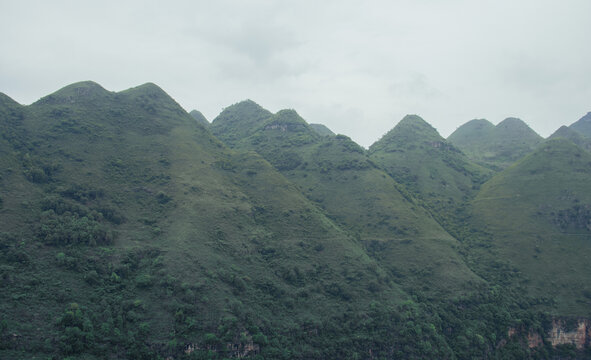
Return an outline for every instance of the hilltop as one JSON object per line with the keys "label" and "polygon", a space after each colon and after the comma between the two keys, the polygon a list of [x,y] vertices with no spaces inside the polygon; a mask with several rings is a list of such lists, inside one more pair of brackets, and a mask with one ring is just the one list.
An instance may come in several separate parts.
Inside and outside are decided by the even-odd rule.
{"label": "hilltop", "polygon": [[516,118],[507,118],[495,126],[486,120],[473,120],[461,126],[453,133],[449,136],[447,140],[456,146],[469,157],[472,161],[495,170],[504,169],[527,154],[534,150],[543,139],[524,122]]}
{"label": "hilltop", "polygon": [[[365,358],[547,358],[585,355],[569,345],[554,347],[553,332],[570,330],[557,325],[588,314],[587,257],[590,155],[567,140],[553,140],[541,145],[537,151],[485,182],[492,172],[474,164],[419,116],[408,116],[367,151],[344,135],[324,135],[326,129],[309,125],[293,108],[272,113],[249,99],[228,107],[206,127],[197,111],[188,113],[160,87],[151,83],[114,93],[91,81],[71,84],[26,107],[0,93],[0,357],[14,359],[45,358],[216,359],[237,358],[288,359]],[[531,333],[544,340],[534,349],[526,345]]]}
{"label": "hilltop", "polygon": [[591,138],[591,112],[588,112],[587,114],[577,121],[569,126],[570,128],[579,132],[585,136],[589,138]]}

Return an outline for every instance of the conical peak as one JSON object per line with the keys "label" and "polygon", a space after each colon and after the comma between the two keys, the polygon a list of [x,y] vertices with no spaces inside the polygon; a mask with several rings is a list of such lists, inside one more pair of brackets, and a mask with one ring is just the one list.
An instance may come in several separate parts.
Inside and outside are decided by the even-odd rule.
{"label": "conical peak", "polygon": [[495,126],[498,128],[508,128],[521,127],[525,127],[529,128],[529,127],[525,122],[518,118],[512,117],[508,117]]}
{"label": "conical peak", "polygon": [[264,130],[278,130],[292,132],[299,132],[308,131],[312,135],[317,135],[308,125],[304,119],[300,117],[298,113],[294,110],[290,109],[281,110],[274,115],[266,122],[264,126]]}
{"label": "conical peak", "polygon": [[436,129],[418,115],[407,115],[388,133],[391,135],[398,135],[402,134],[406,136],[415,136],[426,140],[430,140],[434,138],[441,139],[441,137]]}
{"label": "conical peak", "polygon": [[469,121],[460,127],[460,128],[466,126],[466,127],[483,128],[481,129],[489,128],[493,128],[496,126],[486,119],[474,119]]}
{"label": "conical peak", "polygon": [[0,105],[9,106],[20,106],[20,104],[7,95],[1,92],[0,93]]}
{"label": "conical peak", "polygon": [[154,83],[149,82],[144,84],[131,88],[121,92],[123,94],[134,96],[147,96],[151,98],[170,97],[164,90]]}
{"label": "conical peak", "polygon": [[205,116],[199,111],[194,109],[189,113],[198,123],[202,125],[207,126],[209,125],[209,123]]}
{"label": "conical peak", "polygon": [[103,97],[112,94],[106,90],[100,85],[92,81],[83,81],[68,85],[53,93],[40,99],[33,104],[59,104],[74,103],[90,99],[96,99],[99,97]]}

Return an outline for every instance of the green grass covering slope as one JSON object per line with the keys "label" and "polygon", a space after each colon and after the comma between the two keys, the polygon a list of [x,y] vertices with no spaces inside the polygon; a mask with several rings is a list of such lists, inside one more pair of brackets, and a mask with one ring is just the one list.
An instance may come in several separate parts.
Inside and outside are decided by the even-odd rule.
{"label": "green grass covering slope", "polygon": [[490,175],[490,171],[469,161],[464,154],[440,136],[434,128],[417,115],[408,115],[378,141],[370,146],[369,153],[371,159],[382,167],[395,179],[419,197],[423,199],[440,221],[445,224],[447,215],[453,215],[456,211],[466,200],[470,198],[479,187]]}
{"label": "green grass covering slope", "polygon": [[559,139],[546,141],[536,151],[492,178],[483,187],[473,202],[474,214],[474,226],[492,233],[492,244],[502,258],[509,259],[522,280],[522,284],[531,294],[555,299],[555,304],[549,307],[558,314],[584,316],[590,316],[591,293],[588,282],[590,275],[588,261],[591,251],[589,240],[591,236],[591,184],[588,179],[591,174],[591,155],[568,140]]}
{"label": "green grass covering slope", "polygon": [[326,136],[335,136],[336,134],[331,130],[329,128],[322,124],[309,124],[310,128],[317,132],[319,135]]}
{"label": "green grass covering slope", "polygon": [[567,139],[571,141],[580,147],[588,151],[591,150],[591,138],[585,136],[578,131],[566,126],[562,126],[554,132],[548,139],[553,139],[562,138]]}
{"label": "green grass covering slope", "polygon": [[[286,177],[300,188],[305,195],[319,205],[329,217],[351,232],[368,247],[368,251],[409,291],[418,291],[435,296],[457,296],[483,283],[465,265],[454,248],[459,245],[456,240],[443,230],[422,207],[389,176],[372,162],[361,147],[345,136],[321,137],[293,110],[283,110],[263,120],[254,121],[249,113],[242,113],[243,123],[236,120],[242,104],[225,109],[212,123],[213,132],[225,142],[228,133],[243,135],[243,139],[234,142],[236,148],[256,150]],[[229,121],[234,124],[235,129],[227,130]],[[259,124],[254,131],[250,126],[255,123]]]}
{"label": "green grass covering slope", "polygon": [[209,122],[201,112],[197,110],[192,110],[189,114],[200,124],[206,127],[208,127],[210,123]]}
{"label": "green grass covering slope", "polygon": [[587,113],[587,114],[577,121],[568,127],[579,132],[585,136],[591,138],[591,112]]}
{"label": "green grass covering slope", "polygon": [[345,136],[321,138],[292,110],[271,114],[250,101],[240,105],[249,116],[246,127],[240,127],[244,112],[230,106],[228,123],[211,124],[212,131],[260,152],[230,150],[156,85],[146,84],[121,92],[111,92],[92,82],[81,82],[66,87],[29,106],[22,106],[0,94],[0,358],[163,359],[218,359],[246,357],[261,359],[356,359],[371,356],[386,359],[512,357],[553,353],[549,345],[540,350],[523,349],[520,338],[507,338],[507,328],[524,323],[542,329],[549,319],[529,309],[539,301],[511,289],[485,283],[467,268],[458,252],[465,250],[434,221],[416,200],[368,158],[362,149]]}
{"label": "green grass covering slope", "polygon": [[495,170],[503,169],[510,165],[535,149],[536,147],[543,139],[521,120],[516,118],[507,118],[492,128],[491,123],[485,120],[472,120],[458,128],[455,132],[450,135],[447,140],[452,143],[466,154],[471,160]]}
{"label": "green grass covering slope", "polygon": [[[401,316],[398,307],[408,298],[364,251],[359,242],[338,227],[267,162],[254,153],[235,153],[228,150],[156,85],[148,84],[117,93],[108,92],[93,82],[75,83],[26,107],[3,100],[1,124],[3,129],[1,186],[2,208],[0,245],[2,341],[0,349],[7,358],[28,358],[31,354],[63,356],[84,354],[88,357],[145,358],[183,355],[188,343],[202,355],[213,349],[213,357],[230,355],[227,344],[241,348],[253,345],[269,358],[289,357],[295,351],[303,358],[334,356],[367,349],[362,337],[373,337],[372,347],[379,352],[406,339],[389,340],[360,325],[334,326],[343,316],[356,318],[380,301],[379,316]],[[389,329],[404,327],[401,322],[392,322]],[[309,339],[311,332],[321,334],[317,340]],[[437,348],[446,351],[444,340]]]}

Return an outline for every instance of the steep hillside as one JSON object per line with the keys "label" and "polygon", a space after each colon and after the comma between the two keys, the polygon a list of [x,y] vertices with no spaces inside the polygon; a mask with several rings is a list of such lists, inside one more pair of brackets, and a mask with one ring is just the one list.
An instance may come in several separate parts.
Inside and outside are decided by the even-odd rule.
{"label": "steep hillside", "polygon": [[591,151],[591,137],[586,137],[578,131],[566,126],[562,126],[552,134],[548,139],[555,139],[562,138],[567,139],[571,141],[580,147],[588,151]]}
{"label": "steep hillside", "polygon": [[435,129],[421,118],[415,115],[408,115],[369,149],[370,158],[382,167],[395,179],[423,199],[436,214],[453,214],[460,205],[472,196],[474,192],[490,175],[490,171],[472,163],[458,149],[441,137]]}
{"label": "steep hillside", "polygon": [[588,282],[590,274],[588,260],[591,253],[591,189],[591,155],[567,140],[558,139],[545,142],[536,151],[492,178],[485,184],[473,202],[474,212],[474,226],[492,233],[492,243],[501,258],[509,259],[522,278],[522,284],[532,295],[549,297],[555,301],[555,311],[564,315],[590,316],[591,292]]}
{"label": "steep hillside", "polygon": [[[25,107],[0,93],[0,359],[55,358],[108,359],[222,359],[247,357],[261,359],[456,358],[519,358],[557,353],[548,342],[540,350],[521,347],[525,337],[511,336],[508,329],[527,324],[545,331],[549,319],[531,306],[540,302],[502,284],[509,272],[501,268],[484,281],[466,266],[465,259],[475,264],[466,247],[447,234],[412,195],[369,160],[362,148],[345,136],[321,137],[291,109],[272,114],[250,101],[227,108],[210,127],[237,148],[230,150],[156,85],[148,83],[122,92],[111,92],[90,81],[68,86]],[[556,217],[570,228],[569,215]]]}
{"label": "steep hillside", "polygon": [[209,122],[201,112],[197,110],[192,110],[189,114],[200,124],[206,127],[208,127],[210,123]]}
{"label": "steep hillside", "polygon": [[485,120],[473,120],[463,125],[448,137],[448,141],[452,143],[465,153],[471,160],[495,170],[503,169],[510,165],[532,151],[543,139],[521,120],[516,118],[507,118],[492,128],[491,123]]}
{"label": "steep hillside", "polygon": [[588,113],[576,122],[572,124],[568,127],[579,132],[585,136],[591,138],[591,112],[588,112]]}
{"label": "steep hillside", "polygon": [[[458,245],[457,241],[443,230],[420,205],[389,176],[372,163],[362,148],[345,136],[321,137],[293,110],[282,110],[263,121],[247,137],[242,125],[255,123],[248,112],[242,113],[243,123],[236,120],[242,104],[225,109],[212,123],[212,128],[227,128],[229,122],[235,122],[236,129],[227,131],[233,134],[242,133],[246,137],[233,143],[236,148],[257,151],[294,184],[298,185],[305,195],[326,211],[327,215],[356,235],[368,247],[368,251],[404,285],[409,292],[421,291],[431,295],[457,296],[458,292],[467,290],[482,282],[464,264],[454,248]],[[224,140],[225,132],[218,135]]]}
{"label": "steep hillside", "polygon": [[[25,108],[2,97],[0,124],[3,130],[0,147],[3,151],[0,188],[2,201],[0,247],[0,315],[2,319],[0,358],[25,358],[85,354],[86,358],[148,358],[183,355],[186,348],[205,355],[209,349],[221,356],[232,356],[232,351],[260,351],[265,357],[276,358],[283,348],[298,352],[303,358],[344,357],[342,351],[368,351],[362,339],[372,338],[372,348],[379,352],[410,340],[390,339],[354,322],[345,326],[343,318],[354,319],[370,311],[371,302],[383,304],[369,319],[402,315],[398,308],[408,298],[377,263],[368,256],[358,242],[337,226],[256,153],[231,153],[156,85],[147,84],[118,93],[109,92],[93,82],[75,83]],[[450,351],[444,341],[431,334],[438,351]],[[416,310],[414,314],[427,326],[426,316]],[[403,329],[398,322],[385,327],[395,331]],[[296,339],[306,339],[304,346]]]}
{"label": "steep hillside", "polygon": [[331,130],[329,128],[322,124],[309,124],[310,128],[312,129],[320,135],[325,136],[335,136],[336,134]]}

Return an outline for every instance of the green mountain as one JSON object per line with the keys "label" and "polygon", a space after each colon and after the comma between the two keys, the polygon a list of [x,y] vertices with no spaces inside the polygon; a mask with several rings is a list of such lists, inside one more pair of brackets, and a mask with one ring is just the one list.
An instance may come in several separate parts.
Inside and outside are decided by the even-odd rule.
{"label": "green mountain", "polygon": [[[246,104],[248,109],[253,105],[248,102],[229,107],[212,122],[212,132],[225,143],[228,139],[236,149],[254,150],[266,159],[288,179],[299,187],[308,198],[318,204],[330,218],[353,233],[366,244],[371,254],[403,284],[408,291],[423,291],[434,296],[454,296],[483,282],[467,268],[456,251],[457,241],[441,228],[423,208],[389,176],[372,162],[361,147],[345,136],[321,137],[294,110],[282,110],[263,119],[253,119],[251,113],[245,111],[239,121],[237,116]],[[235,128],[230,129],[229,122],[234,124]],[[241,135],[243,140],[233,141]]]}
{"label": "green mountain", "polygon": [[335,136],[336,134],[331,130],[329,128],[322,124],[309,124],[309,127],[322,136]]}
{"label": "green mountain", "polygon": [[463,125],[450,135],[447,140],[464,152],[471,160],[495,170],[504,169],[527,154],[534,150],[543,139],[521,120],[516,118],[507,118],[492,128],[491,123],[486,120],[473,120]]}
{"label": "green mountain", "polygon": [[[365,252],[361,245],[301,194],[299,190],[255,153],[237,153],[228,150],[156,85],[148,84],[117,93],[107,92],[94,82],[75,83],[25,108],[2,96],[1,182],[0,291],[1,340],[0,353],[2,358],[24,358],[86,354],[86,358],[151,358],[184,355],[187,349],[204,356],[211,350],[220,357],[249,349],[271,359],[280,357],[285,348],[305,358],[343,357],[350,352],[368,350],[364,338],[372,338],[371,348],[379,353],[395,345],[402,346],[412,338],[389,339],[352,319],[362,318],[383,323],[382,317],[403,316],[398,308],[409,298]],[[451,351],[437,333],[431,334],[439,351]],[[398,331],[405,327],[397,321],[383,328]],[[417,309],[412,316],[427,319]]]}
{"label": "green mountain", "polygon": [[591,151],[591,138],[586,137],[578,131],[566,126],[562,126],[552,134],[548,139],[553,139],[562,138],[567,139],[571,141],[580,147],[588,151]]}
{"label": "green mountain", "polygon": [[490,175],[490,171],[469,161],[463,153],[450,143],[441,137],[433,127],[417,115],[407,115],[391,130],[369,148],[370,158],[382,167],[396,180],[425,201],[436,212],[448,212],[453,213],[457,207],[472,196],[474,192]]}
{"label": "green mountain", "polygon": [[189,114],[200,124],[206,127],[209,126],[209,120],[208,122],[206,118],[200,111],[196,110],[192,110]]}
{"label": "green mountain", "polygon": [[591,290],[589,283],[588,257],[591,252],[591,183],[589,179],[591,172],[591,155],[568,140],[557,139],[545,142],[533,153],[496,175],[484,185],[473,203],[475,227],[486,231],[492,235],[491,245],[498,251],[499,258],[509,259],[521,278],[521,285],[533,295],[546,297],[555,301],[557,313],[581,316],[590,316]]}
{"label": "green mountain", "polygon": [[[518,285],[533,278],[518,273],[506,260],[492,258],[505,251],[488,222],[458,242],[439,225],[419,200],[368,157],[365,151],[346,136],[321,137],[292,109],[272,114],[250,100],[228,107],[205,129],[158,86],[148,83],[122,92],[109,92],[91,81],[68,86],[25,107],[0,93],[0,359],[52,358],[107,359],[223,359],[244,357],[258,359],[544,358],[584,354],[570,347],[554,348],[544,334],[555,324],[544,312],[584,315],[582,298],[552,301],[532,290],[527,296]],[[585,231],[586,188],[579,184],[570,203],[558,208],[541,208],[540,215],[571,237]],[[527,329],[539,330],[546,342],[536,350],[527,348]],[[569,154],[581,178],[588,154]],[[580,291],[566,287],[556,293],[578,295]],[[487,218],[479,207],[473,223]],[[579,254],[571,270],[579,271]],[[525,329],[525,335],[515,335],[513,329]]]}
{"label": "green mountain", "polygon": [[588,113],[576,122],[572,124],[568,127],[579,132],[585,136],[587,137],[591,137],[591,112],[588,112]]}

